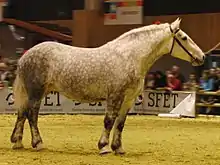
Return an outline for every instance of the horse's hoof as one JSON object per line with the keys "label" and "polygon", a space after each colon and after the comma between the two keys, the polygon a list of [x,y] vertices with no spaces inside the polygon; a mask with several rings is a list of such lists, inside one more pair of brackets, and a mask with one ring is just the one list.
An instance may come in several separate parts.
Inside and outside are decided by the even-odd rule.
{"label": "horse's hoof", "polygon": [[122,147],[120,147],[114,151],[116,155],[124,155],[126,153]]}
{"label": "horse's hoof", "polygon": [[24,147],[22,143],[21,142],[17,142],[13,145],[12,149],[16,150],[17,149],[23,149]]}
{"label": "horse's hoof", "polygon": [[111,153],[111,150],[109,146],[107,145],[105,146],[101,149],[100,150],[99,154],[102,155],[106,154]]}
{"label": "horse's hoof", "polygon": [[37,144],[35,148],[37,152],[38,151],[43,150],[44,149],[43,145],[44,144],[40,142],[40,143]]}

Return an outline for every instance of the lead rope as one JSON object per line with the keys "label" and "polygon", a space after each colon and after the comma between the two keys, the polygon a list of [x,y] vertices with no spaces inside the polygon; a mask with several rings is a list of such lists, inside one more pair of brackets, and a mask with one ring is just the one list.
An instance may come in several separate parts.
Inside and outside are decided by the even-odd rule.
{"label": "lead rope", "polygon": [[208,54],[214,50],[219,46],[220,46],[220,42],[218,43],[212,48],[205,52],[203,53]]}

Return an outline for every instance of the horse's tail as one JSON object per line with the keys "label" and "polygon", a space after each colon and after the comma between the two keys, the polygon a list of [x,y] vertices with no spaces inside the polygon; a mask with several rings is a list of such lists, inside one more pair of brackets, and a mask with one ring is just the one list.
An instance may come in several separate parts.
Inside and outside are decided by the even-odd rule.
{"label": "horse's tail", "polygon": [[17,74],[13,85],[13,90],[14,102],[15,108],[16,108],[20,109],[25,107],[26,105],[27,107],[26,103],[27,105],[28,97],[27,93],[24,83],[24,81],[21,75],[20,76],[18,72]]}

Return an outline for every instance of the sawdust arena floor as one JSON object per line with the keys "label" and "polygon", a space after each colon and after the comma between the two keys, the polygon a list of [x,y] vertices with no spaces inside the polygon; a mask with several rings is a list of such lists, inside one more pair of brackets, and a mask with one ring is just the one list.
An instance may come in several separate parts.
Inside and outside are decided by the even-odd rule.
{"label": "sawdust arena floor", "polygon": [[123,165],[135,165],[139,164],[144,165],[220,165],[220,119],[216,118],[206,119],[208,118],[186,119],[164,119],[154,116],[129,116],[126,123],[123,136],[123,144],[127,154],[123,156],[116,156],[112,154],[101,156],[98,154],[97,143],[101,133],[103,125],[103,116],[75,115],[51,115],[39,117],[39,127],[46,149],[37,152],[31,148],[30,141],[30,132],[28,123],[25,124],[24,137],[24,143],[25,149],[21,150],[11,150],[10,136],[15,122],[16,116],[12,115],[0,115],[0,165],[24,165],[33,165],[37,164],[50,165],[58,164],[63,165]]}

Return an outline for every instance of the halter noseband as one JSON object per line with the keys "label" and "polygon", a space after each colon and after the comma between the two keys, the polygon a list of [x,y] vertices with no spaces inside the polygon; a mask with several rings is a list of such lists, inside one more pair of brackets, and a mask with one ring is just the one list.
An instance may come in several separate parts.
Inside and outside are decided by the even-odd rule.
{"label": "halter noseband", "polygon": [[181,29],[179,28],[175,31],[173,31],[172,27],[171,29],[171,24],[169,27],[172,34],[174,34],[173,38],[172,47],[171,45],[170,56],[172,53],[173,49],[175,41],[176,41],[181,48],[194,60],[190,62],[198,61],[197,60],[194,56],[193,58],[193,56],[182,44],[176,37],[176,35],[175,37],[176,33],[179,33],[177,32]]}

